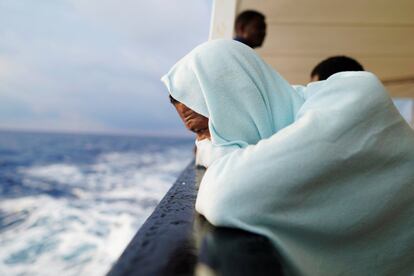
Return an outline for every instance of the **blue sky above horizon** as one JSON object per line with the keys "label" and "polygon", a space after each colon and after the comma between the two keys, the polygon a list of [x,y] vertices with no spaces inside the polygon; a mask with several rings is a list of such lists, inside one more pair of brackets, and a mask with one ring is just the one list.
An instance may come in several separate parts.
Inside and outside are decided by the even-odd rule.
{"label": "blue sky above horizon", "polygon": [[167,93],[159,79],[177,60],[197,45],[207,40],[211,13],[211,0],[140,1],[126,0],[121,2],[113,0],[95,0],[27,1],[0,0],[0,128],[55,131],[131,133],[148,133],[182,135],[188,135],[168,101]]}

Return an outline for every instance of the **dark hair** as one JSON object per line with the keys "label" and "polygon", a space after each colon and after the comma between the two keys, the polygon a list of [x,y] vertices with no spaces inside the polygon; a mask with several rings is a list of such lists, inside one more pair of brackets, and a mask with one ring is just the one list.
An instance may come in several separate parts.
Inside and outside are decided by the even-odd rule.
{"label": "dark hair", "polygon": [[243,27],[251,21],[255,19],[256,18],[258,18],[262,20],[265,20],[265,16],[261,13],[253,10],[246,10],[238,15],[235,21],[235,30],[236,30],[241,27]]}
{"label": "dark hair", "polygon": [[362,65],[354,59],[346,56],[334,56],[326,59],[321,62],[312,70],[311,74],[311,78],[318,76],[320,80],[325,80],[335,73],[346,71],[365,71]]}
{"label": "dark hair", "polygon": [[175,99],[170,95],[169,94],[169,99],[171,103],[171,104],[175,105],[176,104],[180,102]]}

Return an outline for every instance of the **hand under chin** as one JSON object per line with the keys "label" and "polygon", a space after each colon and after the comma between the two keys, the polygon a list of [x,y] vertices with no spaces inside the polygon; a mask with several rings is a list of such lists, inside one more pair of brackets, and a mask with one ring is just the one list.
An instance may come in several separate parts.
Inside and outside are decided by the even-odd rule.
{"label": "hand under chin", "polygon": [[198,131],[197,133],[196,131],[196,140],[198,141],[206,139],[210,139],[210,133],[208,128],[206,128],[206,129]]}

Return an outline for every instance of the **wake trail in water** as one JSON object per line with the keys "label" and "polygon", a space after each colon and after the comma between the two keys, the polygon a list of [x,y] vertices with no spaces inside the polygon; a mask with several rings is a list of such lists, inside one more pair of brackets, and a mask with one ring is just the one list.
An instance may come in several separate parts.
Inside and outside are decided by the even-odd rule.
{"label": "wake trail in water", "polygon": [[96,155],[92,162],[85,163],[69,162],[60,162],[40,164],[33,163],[29,165],[16,167],[16,173],[20,175],[21,187],[32,192],[19,196],[7,189],[9,196],[2,196],[0,203],[0,275],[104,275],[120,255],[133,236],[173,183],[180,172],[190,161],[192,156],[190,143],[178,146],[171,146],[157,150],[108,151]]}

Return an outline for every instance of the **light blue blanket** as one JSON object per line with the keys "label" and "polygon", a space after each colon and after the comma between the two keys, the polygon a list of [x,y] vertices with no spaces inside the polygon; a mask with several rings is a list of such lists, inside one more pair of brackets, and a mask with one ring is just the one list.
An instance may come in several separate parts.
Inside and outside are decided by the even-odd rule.
{"label": "light blue blanket", "polygon": [[217,160],[208,169],[202,181],[195,208],[215,225],[234,227],[265,235],[271,239],[280,252],[289,275],[411,275],[414,271],[414,133],[397,111],[380,82],[371,72],[344,72],[333,75],[328,80],[310,84],[304,90],[305,99],[301,98],[280,76],[263,62],[253,51],[237,42],[220,40],[206,43],[198,47],[178,63],[163,79],[172,95],[194,110],[210,118],[213,142],[217,145],[234,147],[233,151]]}
{"label": "light blue blanket", "polygon": [[293,88],[277,72],[272,69],[249,47],[239,42],[224,40],[216,40],[216,41],[203,44],[192,51],[175,65],[162,79],[173,97],[195,111],[209,118],[209,126],[213,143],[220,146],[229,145],[236,147],[244,147],[250,144],[254,144],[262,139],[267,138],[293,122],[296,113],[303,102],[303,98],[297,94]]}

